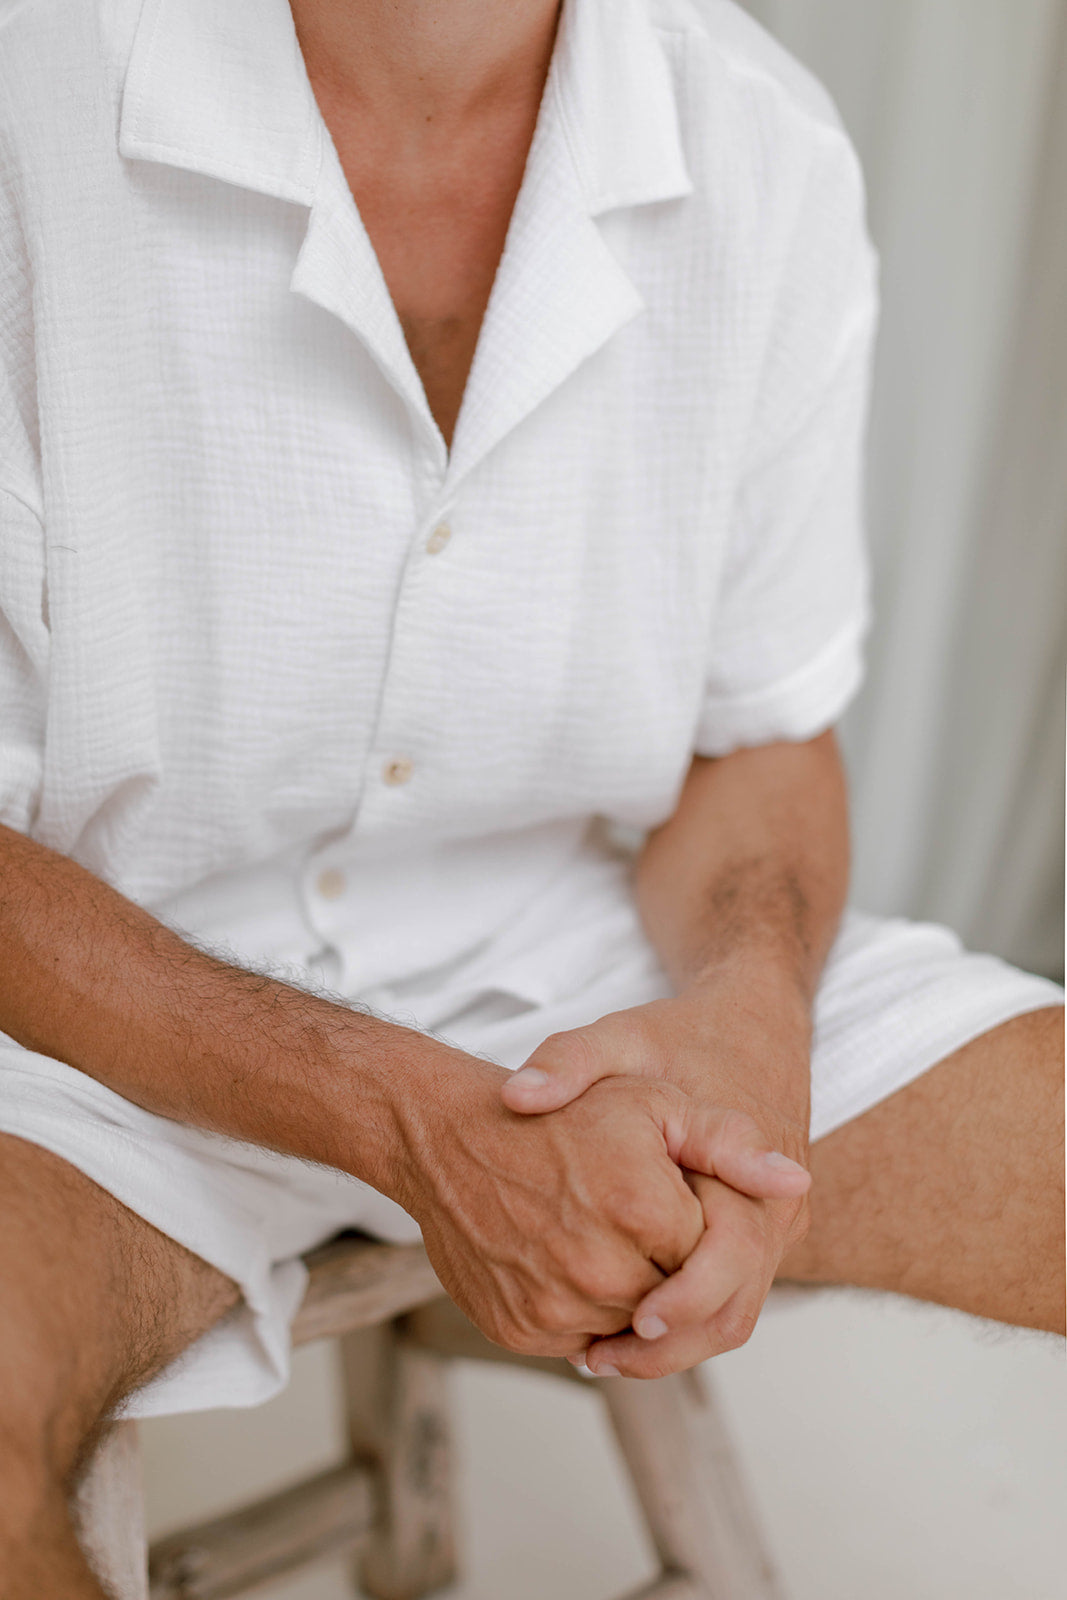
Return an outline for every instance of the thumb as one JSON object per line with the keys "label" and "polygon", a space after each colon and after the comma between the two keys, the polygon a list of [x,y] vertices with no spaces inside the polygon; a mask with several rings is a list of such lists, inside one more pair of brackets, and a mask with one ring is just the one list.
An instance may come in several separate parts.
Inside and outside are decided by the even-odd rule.
{"label": "thumb", "polygon": [[577,1098],[595,1082],[620,1070],[611,1060],[609,1052],[591,1038],[585,1029],[577,1029],[549,1036],[533,1053],[524,1064],[504,1082],[501,1093],[505,1105],[513,1111],[526,1114],[543,1113],[561,1108]]}
{"label": "thumb", "polygon": [[664,1129],[669,1153],[679,1165],[697,1173],[718,1178],[740,1192],[760,1199],[799,1198],[812,1186],[808,1170],[773,1147],[752,1118],[739,1110],[711,1108],[692,1103],[671,1114]]}

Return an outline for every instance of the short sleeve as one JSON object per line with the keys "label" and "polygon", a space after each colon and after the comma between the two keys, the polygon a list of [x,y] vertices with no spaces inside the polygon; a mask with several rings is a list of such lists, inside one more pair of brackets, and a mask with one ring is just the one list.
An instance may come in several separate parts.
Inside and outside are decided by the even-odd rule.
{"label": "short sleeve", "polygon": [[44,751],[49,636],[45,611],[43,531],[35,513],[14,495],[0,488],[0,822],[20,832],[31,832],[40,796]]}
{"label": "short sleeve", "polygon": [[863,642],[868,620],[868,579],[864,532],[864,454],[873,348],[877,323],[877,264],[866,232],[863,186],[856,157],[843,136],[824,134],[801,198],[779,276],[780,281],[737,497],[722,585],[715,610],[704,698],[695,743],[696,753],[715,757],[740,747],[815,737],[838,719],[861,683]]}

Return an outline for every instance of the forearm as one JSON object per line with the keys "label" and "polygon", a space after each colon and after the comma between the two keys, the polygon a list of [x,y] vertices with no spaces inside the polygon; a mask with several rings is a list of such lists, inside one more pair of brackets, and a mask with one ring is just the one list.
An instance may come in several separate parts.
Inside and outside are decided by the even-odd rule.
{"label": "forearm", "polygon": [[[683,1161],[704,1210],[706,1232],[681,1272],[653,1289],[634,1310],[632,1331],[606,1342],[602,1373],[617,1370],[641,1376],[683,1368],[738,1343],[737,1329],[751,1327],[785,1252],[806,1230],[812,1007],[819,976],[833,939],[846,894],[848,859],[845,785],[835,740],[831,734],[802,745],[779,744],[693,765],[672,818],[649,838],[636,867],[636,894],[643,921],[674,985],[675,995],[631,1007],[547,1039],[500,1091],[504,1105],[537,1121],[579,1104],[602,1080],[665,1079],[721,1118],[723,1143],[702,1166]],[[773,1173],[783,1187],[758,1191],[737,1182],[722,1154],[731,1144],[758,1152],[763,1171]],[[641,1350],[642,1340],[655,1343],[654,1358]]]}
{"label": "forearm", "polygon": [[673,817],[650,837],[637,866],[636,891],[643,922],[679,994],[690,1002],[697,1027],[704,1016],[720,1042],[727,1035],[746,1042],[734,1050],[718,1048],[707,1057],[719,1091],[733,1071],[738,1098],[747,1105],[757,1099],[774,1101],[793,1119],[806,1121],[811,1008],[821,971],[836,933],[848,886],[847,788],[833,733],[804,744],[776,744],[694,764]]}
{"label": "forearm", "polygon": [[[669,1085],[612,1083],[552,1119],[518,1118],[501,1103],[506,1071],[436,1040],[204,955],[70,860],[0,827],[0,1028],[25,1046],[66,1061],[154,1112],[348,1170],[401,1203],[417,1221],[440,1282],[479,1327],[509,1348],[560,1357],[585,1349],[591,1337],[620,1331],[639,1299],[688,1257],[704,1230],[701,1208],[679,1169],[706,1165],[720,1137],[720,1118]],[[777,1192],[755,1153],[728,1150],[738,1182],[753,1193]]]}
{"label": "forearm", "polygon": [[636,877],[637,902],[648,934],[679,991],[716,979],[723,971],[773,974],[794,986],[810,1005],[837,928],[847,891],[849,859],[847,801],[843,770],[833,733],[807,743],[774,745],[740,751],[719,760],[695,760],[672,818],[650,836],[639,860]]}
{"label": "forearm", "polygon": [[194,947],[71,860],[0,827],[0,1029],[26,1047],[63,1060],[150,1111],[348,1170],[394,1198],[404,1198],[403,1133],[397,1114],[402,1098],[429,1093],[436,1074],[454,1069],[459,1053],[414,1032],[217,960]]}

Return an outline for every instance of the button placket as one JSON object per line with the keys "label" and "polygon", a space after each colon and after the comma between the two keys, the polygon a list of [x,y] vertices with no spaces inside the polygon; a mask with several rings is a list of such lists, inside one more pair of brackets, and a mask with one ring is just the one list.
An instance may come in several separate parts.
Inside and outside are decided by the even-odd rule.
{"label": "button placket", "polygon": [[[395,664],[396,650],[401,649],[405,622],[410,626],[411,607],[418,604],[416,597],[421,587],[416,552],[419,548],[417,543],[410,553],[397,606],[393,650],[387,672],[385,699],[389,700],[389,677]],[[385,788],[395,789],[408,785],[414,773],[415,763],[408,755],[398,753],[384,758],[379,769],[380,781]],[[453,531],[449,522],[447,509],[440,508],[429,532],[421,534],[421,547],[424,554],[437,555],[447,548],[452,539]],[[385,727],[394,719],[387,717],[380,720],[378,732],[380,739]],[[388,744],[388,733],[381,742]]]}

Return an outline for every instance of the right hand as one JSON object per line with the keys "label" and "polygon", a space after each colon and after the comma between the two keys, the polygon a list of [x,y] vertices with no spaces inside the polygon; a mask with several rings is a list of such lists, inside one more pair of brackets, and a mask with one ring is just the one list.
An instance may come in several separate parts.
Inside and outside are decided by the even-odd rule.
{"label": "right hand", "polygon": [[432,1264],[450,1297],[491,1340],[511,1350],[541,1356],[579,1356],[594,1339],[625,1330],[641,1297],[683,1264],[704,1232],[704,1214],[681,1169],[707,1170],[718,1132],[717,1114],[672,1085],[619,1077],[599,1082],[571,1104],[540,1118],[518,1115],[503,1106],[499,1092],[506,1072],[480,1060],[460,1056],[435,1075],[432,1093],[406,1099],[400,1114],[404,1151],[401,1202],[420,1224]]}

